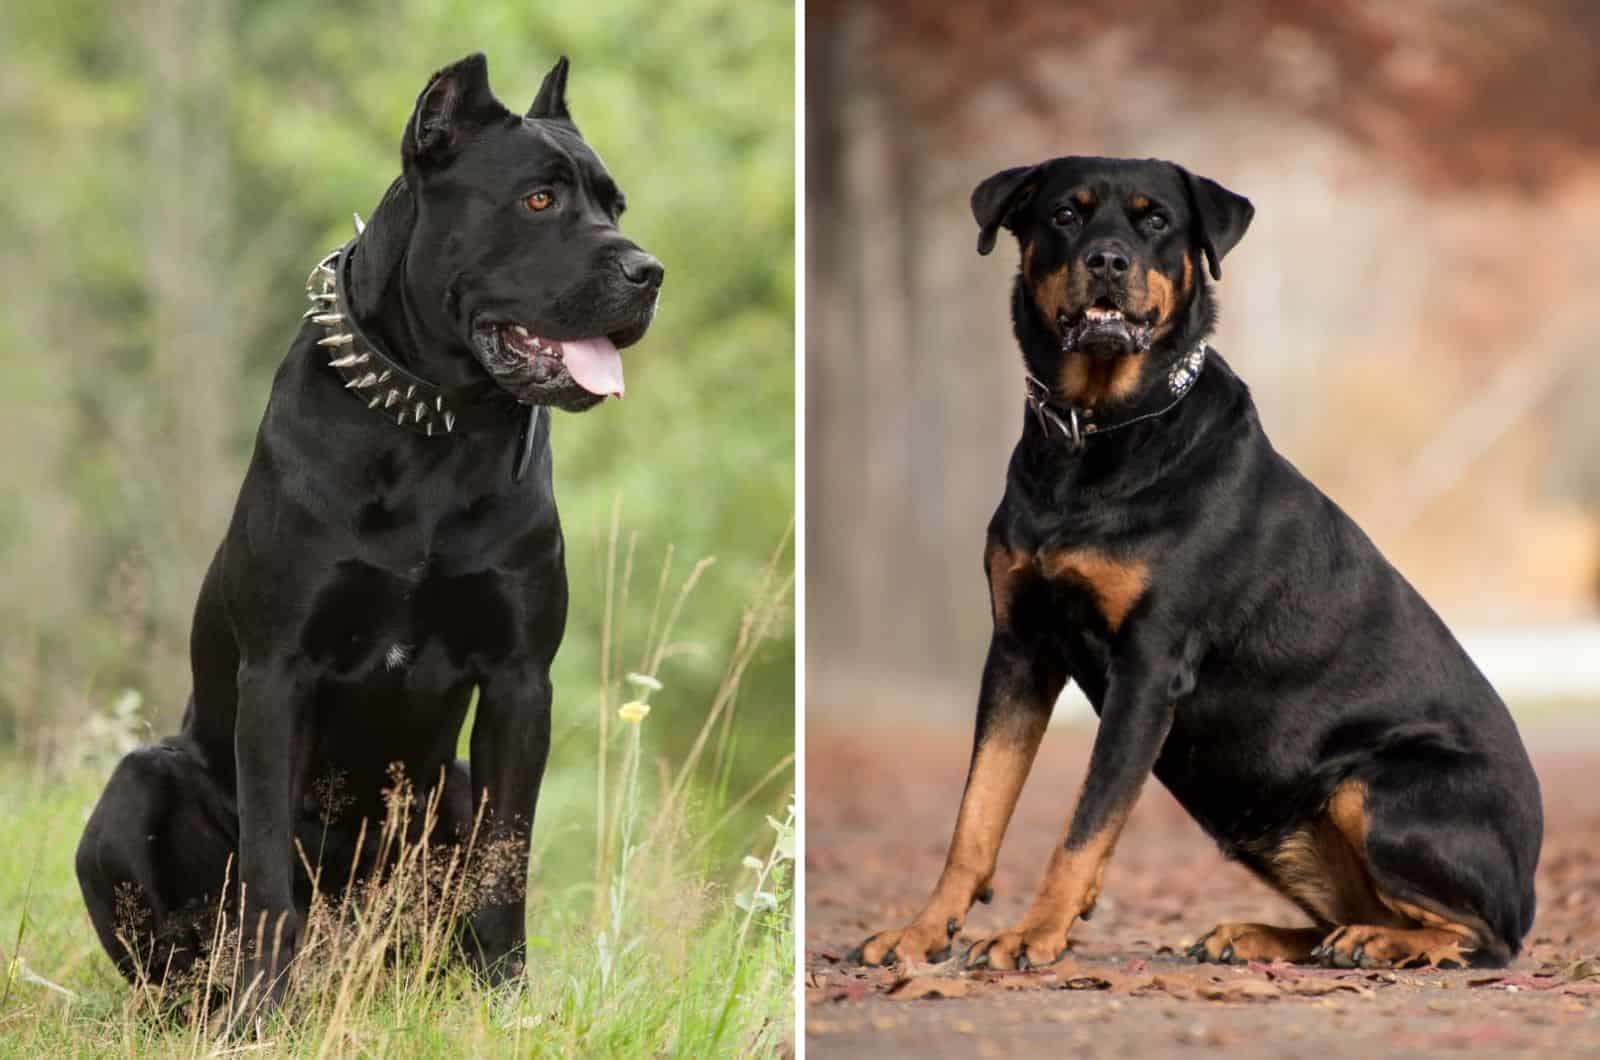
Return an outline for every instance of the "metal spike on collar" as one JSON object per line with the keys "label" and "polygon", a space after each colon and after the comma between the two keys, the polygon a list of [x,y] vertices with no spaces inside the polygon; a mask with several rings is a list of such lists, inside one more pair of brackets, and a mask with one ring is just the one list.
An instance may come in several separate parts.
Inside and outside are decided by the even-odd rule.
{"label": "metal spike on collar", "polygon": [[[438,386],[414,375],[391,360],[377,344],[364,333],[350,311],[347,291],[341,284],[341,277],[348,275],[349,259],[367,225],[358,212],[351,214],[357,237],[332,251],[315,264],[306,278],[305,291],[310,305],[300,318],[324,329],[325,333],[316,339],[317,346],[330,350],[328,365],[340,373],[346,389],[358,391],[369,409],[382,410],[397,425],[430,437],[453,433],[457,416]],[[434,425],[442,419],[444,428],[436,432]]]}

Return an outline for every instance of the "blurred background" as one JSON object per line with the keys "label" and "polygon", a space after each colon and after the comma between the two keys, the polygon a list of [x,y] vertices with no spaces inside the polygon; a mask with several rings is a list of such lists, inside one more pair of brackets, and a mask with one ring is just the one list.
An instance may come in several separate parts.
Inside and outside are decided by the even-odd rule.
{"label": "blurred background", "polygon": [[[520,3],[354,3],[147,0],[118,4],[53,2],[4,5],[0,22],[0,320],[0,498],[0,742],[47,764],[69,754],[85,723],[131,689],[157,733],[175,726],[189,686],[187,635],[198,584],[226,525],[274,372],[298,327],[309,267],[350,235],[352,210],[368,215],[399,169],[399,135],[431,72],[473,50],[486,50],[496,95],[520,113],[559,54],[573,57],[570,98],[576,121],[630,197],[625,230],[664,261],[670,273],[650,336],[628,355],[629,398],[580,417],[558,415],[552,443],[572,582],[572,615],[556,672],[560,717],[574,720],[598,673],[605,553],[614,499],[620,503],[618,567],[634,534],[635,599],[649,604],[667,548],[675,549],[673,587],[701,557],[715,556],[685,610],[677,636],[703,650],[682,653],[663,675],[670,699],[710,700],[744,605],[791,518],[793,479],[793,151],[792,8],[785,4],[621,2],[558,12]],[[792,632],[785,628],[744,677],[749,710],[762,712],[769,747],[790,748]]]}
{"label": "blurred background", "polygon": [[1551,702],[1581,706],[1573,721],[1590,729],[1600,688],[1600,627],[1595,626],[1600,552],[1600,371],[1593,285],[1600,272],[1600,6],[1585,2],[1220,0],[1200,14],[1183,0],[915,4],[906,0],[807,5],[807,715],[817,721],[906,718],[969,723],[990,628],[981,547],[1023,414],[1021,366],[1007,315],[1016,244],[1005,234],[994,256],[978,257],[967,195],[993,171],[1066,153],[1171,158],[1253,199],[1256,222],[1225,265],[1217,346],[1250,385],[1274,444],[1357,519],[1454,628],[1522,717]]}
{"label": "blurred background", "polygon": [[[123,989],[93,940],[72,878],[71,850],[115,760],[135,744],[175,731],[190,685],[187,637],[197,588],[228,521],[275,370],[300,325],[306,272],[351,233],[351,212],[370,213],[398,171],[401,130],[430,74],[467,53],[485,50],[496,95],[520,114],[560,54],[572,56],[569,100],[576,122],[629,196],[624,230],[664,261],[668,276],[654,327],[627,359],[629,398],[578,417],[557,413],[552,440],[573,603],[555,670],[555,737],[534,839],[533,946],[552,949],[559,930],[576,932],[579,979],[602,957],[609,976],[625,939],[595,957],[593,923],[621,873],[644,873],[618,820],[649,815],[654,887],[631,886],[670,910],[650,959],[679,977],[690,930],[751,921],[732,899],[746,853],[767,857],[793,788],[794,234],[794,6],[780,0],[534,5],[506,0],[322,3],[309,0],[39,0],[0,5],[0,460],[0,846],[17,853],[0,870],[0,917],[36,970],[119,1009]],[[647,668],[645,641],[676,605],[676,625],[657,653],[661,683],[642,729],[618,721],[625,672]],[[788,953],[772,964],[773,1005],[787,1005]],[[623,799],[627,762],[640,779]]]}

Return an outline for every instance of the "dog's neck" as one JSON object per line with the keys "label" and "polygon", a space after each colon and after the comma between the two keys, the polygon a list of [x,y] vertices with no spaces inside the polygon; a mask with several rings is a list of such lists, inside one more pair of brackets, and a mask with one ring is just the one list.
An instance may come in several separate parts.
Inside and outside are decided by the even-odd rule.
{"label": "dog's neck", "polygon": [[504,404],[508,422],[517,419],[515,402],[482,373],[473,354],[449,325],[439,319],[443,308],[419,304],[407,281],[411,239],[416,223],[416,202],[404,176],[394,180],[360,235],[352,259],[350,300],[360,326],[383,346],[390,357],[413,372],[475,404]]}
{"label": "dog's neck", "polygon": [[1206,339],[1215,324],[1215,307],[1205,284],[1199,284],[1170,329],[1147,350],[1102,359],[1080,351],[1063,351],[1058,333],[1041,322],[1020,278],[1013,290],[1013,321],[1027,373],[1025,394],[1030,415],[1045,436],[1079,451],[1097,435],[1109,435],[1137,423],[1158,419],[1186,397],[1206,364]]}

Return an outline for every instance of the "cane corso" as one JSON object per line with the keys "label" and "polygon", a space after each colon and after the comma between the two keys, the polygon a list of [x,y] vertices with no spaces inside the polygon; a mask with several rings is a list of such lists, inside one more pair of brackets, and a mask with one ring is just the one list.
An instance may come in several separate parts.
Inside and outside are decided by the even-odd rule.
{"label": "cane corso", "polygon": [[1167,161],[1067,157],[996,173],[973,191],[979,253],[989,254],[1002,227],[1015,234],[1021,255],[1010,308],[1027,375],[1023,424],[984,550],[994,629],[982,678],[970,770],[945,867],[927,904],[908,926],[869,937],[851,956],[870,964],[945,959],[974,901],[986,899],[1003,835],[1064,682],[1077,681],[1100,718],[1084,784],[1036,898],[1020,923],[965,950],[964,965],[1001,970],[1047,965],[1063,956],[1073,922],[1091,915],[1121,827],[1152,772],[1225,852],[1305,911],[1310,927],[1223,923],[1202,937],[1190,954],[1219,962],[1280,959],[1350,966],[1509,962],[1531,926],[1542,820],[1539,785],[1507,709],[1438,617],[1355,524],[1269,444],[1246,386],[1205,341],[1217,315],[1209,279],[1245,233],[1255,211],[1247,199]]}
{"label": "cane corso", "polygon": [[[200,589],[191,636],[193,690],[179,733],[122,759],[92,815],[77,852],[77,873],[97,935],[124,975],[159,980],[187,970],[204,950],[219,907],[272,945],[249,948],[243,979],[275,992],[304,928],[311,888],[305,857],[320,854],[323,894],[374,870],[386,792],[398,770],[413,783],[416,803],[439,798],[437,834],[412,838],[445,842],[468,836],[514,850],[515,886],[472,911],[462,931],[464,950],[492,983],[519,975],[524,965],[524,896],[528,843],[551,734],[551,663],[562,637],[569,596],[549,453],[550,407],[580,412],[624,391],[620,350],[643,337],[656,308],[663,266],[619,231],[624,195],[580,134],[566,106],[567,59],[550,71],[526,116],[507,110],[489,90],[485,57],[474,54],[438,72],[425,87],[403,132],[400,175],[357,237],[317,265],[306,288],[312,306],[275,378],[234,515]],[[476,688],[469,762],[456,760],[457,741]]]}

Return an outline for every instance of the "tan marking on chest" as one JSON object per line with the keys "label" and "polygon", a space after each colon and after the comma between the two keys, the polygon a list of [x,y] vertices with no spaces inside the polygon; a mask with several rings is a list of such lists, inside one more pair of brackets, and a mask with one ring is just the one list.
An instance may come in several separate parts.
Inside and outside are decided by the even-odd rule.
{"label": "tan marking on chest", "polygon": [[1075,352],[1064,356],[1057,390],[1067,401],[1084,408],[1094,408],[1109,401],[1121,401],[1132,395],[1137,388],[1146,359],[1144,352],[1105,359],[1092,357],[1085,353]]}
{"label": "tan marking on chest", "polygon": [[1070,578],[1085,584],[1094,595],[1099,610],[1112,632],[1118,630],[1128,614],[1143,596],[1149,581],[1149,568],[1143,561],[1119,559],[1094,549],[1066,549],[1039,555],[1038,562],[1041,570],[1051,579]]}
{"label": "tan marking on chest", "polygon": [[1026,552],[1013,551],[1003,546],[991,543],[987,548],[985,558],[990,588],[993,620],[996,627],[1003,629],[1009,626],[1011,600],[1017,588],[1018,583],[1032,569],[1032,556]]}

